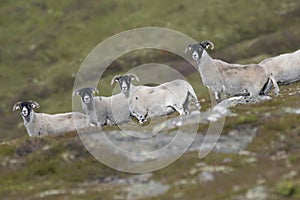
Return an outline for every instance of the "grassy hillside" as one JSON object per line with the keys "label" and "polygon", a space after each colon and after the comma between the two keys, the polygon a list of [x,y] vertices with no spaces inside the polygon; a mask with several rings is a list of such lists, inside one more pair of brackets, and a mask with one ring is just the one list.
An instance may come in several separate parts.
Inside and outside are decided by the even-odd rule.
{"label": "grassy hillside", "polygon": [[[38,2],[34,1],[19,2],[5,1],[1,4],[1,60],[0,67],[2,72],[1,79],[0,92],[2,101],[1,106],[1,113],[4,117],[1,123],[3,137],[11,137],[24,134],[15,132],[24,130],[14,128],[20,117],[11,113],[11,106],[18,100],[33,99],[39,102],[44,112],[63,112],[71,109],[71,91],[76,73],[85,56],[99,43],[109,37],[122,31],[138,27],[151,26],[165,27],[179,31],[188,35],[197,40],[210,39],[216,43],[216,56],[232,62],[255,57],[264,57],[268,54],[275,54],[291,51],[299,47],[299,1],[289,1],[281,2],[277,0],[265,2],[261,1],[237,1],[233,3],[229,1],[187,1],[183,2],[153,1],[149,2],[131,1],[65,1],[60,3],[49,1]],[[121,66],[131,67],[132,59],[143,63],[143,58],[133,58],[123,62]],[[153,58],[149,55],[143,55],[150,57],[149,62],[159,62],[162,56],[157,56]],[[102,91],[108,95],[110,89],[103,85]],[[122,71],[117,68],[114,73],[119,73]]]}
{"label": "grassy hillside", "polygon": [[[243,63],[258,62],[266,57],[293,51],[300,48],[300,0],[270,0],[266,1],[256,0],[240,0],[236,1],[224,0],[197,1],[161,0],[144,1],[136,0],[129,1],[121,0],[72,0],[54,1],[50,0],[40,1],[35,0],[17,1],[2,0],[0,8],[0,112],[1,116],[0,127],[0,156],[1,162],[0,199],[16,199],[21,196],[28,199],[38,199],[43,198],[54,199],[66,197],[79,199],[86,198],[95,199],[100,195],[102,199],[122,199],[127,193],[124,185],[115,180],[128,180],[132,175],[117,172],[102,165],[89,155],[76,136],[72,134],[55,138],[33,139],[28,137],[19,113],[11,111],[13,104],[20,100],[35,100],[41,105],[39,112],[57,113],[71,110],[71,95],[76,74],[83,60],[94,47],[104,40],[116,34],[129,29],[152,26],[170,28],[181,32],[199,41],[209,39],[215,43],[215,50],[211,52],[212,56],[231,62]],[[154,174],[152,179],[172,186],[164,197],[153,197],[153,199],[194,199],[201,196],[205,199],[243,199],[243,195],[262,180],[275,199],[298,199],[300,194],[299,161],[299,115],[284,112],[284,108],[299,108],[299,83],[281,87],[282,95],[272,101],[253,105],[239,106],[232,111],[239,116],[227,118],[223,134],[227,134],[232,130],[239,129],[243,125],[259,128],[259,133],[247,149],[252,155],[220,154],[215,153],[204,160],[200,161],[195,153],[189,153],[169,167]],[[126,71],[134,65],[153,62],[168,64],[186,74],[200,97],[207,101],[202,105],[205,109],[209,107],[207,90],[199,82],[199,75],[191,70],[183,70],[190,67],[179,58],[173,55],[159,53],[155,50],[134,52],[120,58],[110,66],[99,86],[102,94],[107,95],[111,93],[112,88],[109,84],[111,77]],[[217,173],[214,181],[207,184],[195,182],[199,173],[198,161],[208,165],[226,165],[234,169],[234,173]],[[222,189],[218,188],[220,182],[229,183]],[[297,174],[289,178],[283,178],[293,171]],[[54,194],[43,193],[52,189]],[[284,158],[279,157],[284,153]]]}

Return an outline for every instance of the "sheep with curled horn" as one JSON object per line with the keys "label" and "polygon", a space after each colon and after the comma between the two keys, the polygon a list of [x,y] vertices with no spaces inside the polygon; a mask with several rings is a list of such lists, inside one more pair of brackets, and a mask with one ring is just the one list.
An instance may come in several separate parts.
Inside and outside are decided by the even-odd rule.
{"label": "sheep with curled horn", "polygon": [[86,124],[86,117],[84,114],[77,112],[72,112],[56,114],[37,113],[33,111],[35,108],[39,108],[39,104],[35,101],[29,100],[30,101],[17,102],[13,107],[13,111],[20,110],[24,123],[24,125],[30,137],[31,136],[35,136],[54,135],[77,130],[77,128],[79,129],[87,127]]}
{"label": "sheep with curled horn", "polygon": [[259,63],[265,70],[267,74],[271,74],[278,83],[279,84],[289,84],[300,80],[300,50],[290,53],[283,54],[273,57],[264,59],[264,60]]}
{"label": "sheep with curled horn", "polygon": [[98,90],[94,88],[82,88],[75,91],[72,95],[78,95],[81,97],[82,107],[83,110],[87,116],[89,126],[94,126],[115,125],[125,123],[131,120],[127,101],[126,97],[121,93],[111,96],[107,97],[103,96],[95,96],[96,93],[98,93]]}
{"label": "sheep with curled horn", "polygon": [[210,41],[202,41],[202,42],[195,44],[187,46],[185,53],[190,52],[192,53],[192,58],[197,62],[198,66],[198,70],[201,76],[203,84],[213,91],[215,95],[217,102],[221,102],[221,94],[224,94],[228,96],[248,95],[253,96],[263,95],[267,95],[271,88],[272,84],[273,84],[275,88],[274,91],[277,96],[279,92],[279,88],[273,76],[271,75],[267,75],[264,69],[260,65],[252,64],[243,65],[237,64],[231,64],[218,59],[214,59],[210,57],[206,50],[210,47],[212,49],[214,48],[214,44]]}
{"label": "sheep with curled horn", "polygon": [[172,113],[176,111],[180,114],[188,114],[190,109],[190,103],[193,99],[195,105],[197,109],[200,109],[200,105],[197,99],[197,97],[193,88],[187,81],[181,80],[179,79],[164,83],[160,85],[154,87],[144,86],[136,86],[131,83],[132,80],[136,80],[139,81],[139,79],[136,75],[131,73],[132,74],[118,75],[112,78],[111,84],[118,82],[121,90],[128,99],[129,107],[131,115],[137,118],[140,123],[144,123],[148,118],[167,115]]}

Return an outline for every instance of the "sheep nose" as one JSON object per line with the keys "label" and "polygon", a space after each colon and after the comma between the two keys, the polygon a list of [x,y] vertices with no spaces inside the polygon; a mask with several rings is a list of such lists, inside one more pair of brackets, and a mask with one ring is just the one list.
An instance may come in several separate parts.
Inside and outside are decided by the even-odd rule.
{"label": "sheep nose", "polygon": [[25,116],[27,115],[27,111],[22,111],[22,115]]}
{"label": "sheep nose", "polygon": [[140,116],[139,119],[139,123],[143,123],[145,120],[146,119],[142,116]]}
{"label": "sheep nose", "polygon": [[197,58],[199,57],[197,52],[193,52],[192,56],[194,60],[195,59],[199,59]]}
{"label": "sheep nose", "polygon": [[85,96],[84,99],[85,102],[89,102],[90,98],[87,96]]}

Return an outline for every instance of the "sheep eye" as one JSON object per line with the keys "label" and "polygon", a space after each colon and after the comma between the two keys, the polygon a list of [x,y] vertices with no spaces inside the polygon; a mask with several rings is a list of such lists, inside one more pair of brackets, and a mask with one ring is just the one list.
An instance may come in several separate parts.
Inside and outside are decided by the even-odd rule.
{"label": "sheep eye", "polygon": [[136,100],[138,100],[138,97],[136,97]]}

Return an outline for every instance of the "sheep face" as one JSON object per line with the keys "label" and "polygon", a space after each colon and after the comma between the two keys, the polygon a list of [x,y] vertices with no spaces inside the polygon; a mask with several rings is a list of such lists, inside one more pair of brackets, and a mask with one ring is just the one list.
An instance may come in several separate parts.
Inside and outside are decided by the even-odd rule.
{"label": "sheep face", "polygon": [[125,76],[122,76],[117,80],[118,82],[122,93],[127,94],[129,92],[130,88],[130,86],[131,82],[134,78],[128,75],[123,75]]}
{"label": "sheep face", "polygon": [[185,53],[190,52],[192,52],[192,58],[197,61],[201,59],[203,54],[203,51],[207,49],[209,48],[207,47],[211,47],[212,50],[214,48],[214,44],[212,42],[208,41],[203,41],[198,44],[188,45],[185,51]]}
{"label": "sheep face", "polygon": [[128,74],[121,76],[122,75],[117,75],[112,79],[111,84],[112,86],[115,81],[119,83],[120,89],[123,94],[127,95],[129,92],[131,84],[131,81],[136,80],[139,82],[139,79],[135,74],[131,73],[132,74]]}
{"label": "sheep face", "polygon": [[193,45],[189,45],[188,49],[192,52],[192,58],[197,61],[198,60],[202,57],[203,51],[203,47],[201,45],[197,44]]}
{"label": "sheep face", "polygon": [[20,102],[16,103],[13,107],[13,111],[20,110],[21,110],[21,116],[28,122],[30,121],[30,117],[33,109],[35,108],[39,108],[39,106],[37,102],[33,101],[26,101],[24,102]]}
{"label": "sheep face", "polygon": [[95,93],[98,93],[98,90],[94,88],[82,88],[80,89],[75,91],[74,94],[77,95],[81,96],[81,98],[82,102],[86,104],[89,108],[92,103],[94,96]]}

